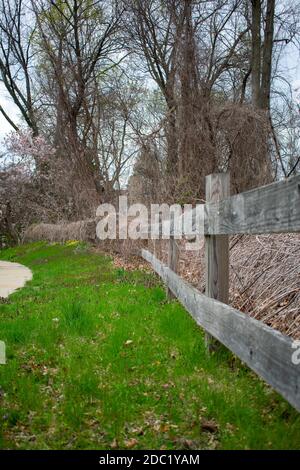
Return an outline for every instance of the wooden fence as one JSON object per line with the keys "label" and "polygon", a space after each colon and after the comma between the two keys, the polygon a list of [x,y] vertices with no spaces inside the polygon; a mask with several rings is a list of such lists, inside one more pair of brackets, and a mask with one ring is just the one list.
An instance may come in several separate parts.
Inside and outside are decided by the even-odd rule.
{"label": "wooden fence", "polygon": [[196,226],[196,211],[193,215],[193,229],[184,234],[189,236],[197,234],[205,236],[206,282],[206,290],[205,295],[187,283],[176,274],[178,255],[174,229],[175,224],[173,218],[170,223],[169,256],[168,266],[163,265],[153,254],[146,250],[142,250],[142,257],[149,262],[165,283],[171,295],[176,296],[199,325],[204,328],[209,350],[213,347],[215,339],[221,342],[277,391],[300,412],[300,366],[292,363],[292,356],[295,350],[292,346],[293,342],[290,338],[228,305],[229,279],[229,243],[228,236],[234,234],[258,234],[296,232],[300,232],[300,175],[286,180],[230,197],[229,192],[230,183],[229,174],[213,174],[206,177],[206,203],[204,209],[204,220],[201,228]]}

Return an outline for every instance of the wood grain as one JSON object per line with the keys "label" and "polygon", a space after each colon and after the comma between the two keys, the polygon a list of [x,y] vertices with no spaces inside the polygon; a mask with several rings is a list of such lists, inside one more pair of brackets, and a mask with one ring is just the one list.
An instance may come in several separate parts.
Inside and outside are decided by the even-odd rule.
{"label": "wood grain", "polygon": [[[179,259],[179,251],[177,243],[174,237],[174,235],[170,235],[169,243],[168,256],[168,267],[177,274],[178,261]],[[174,295],[172,291],[168,288],[167,289],[167,295],[169,299],[175,298],[174,297]],[[175,214],[171,213],[171,217],[170,224],[171,222],[171,227],[174,227],[174,215]]]}
{"label": "wood grain", "polygon": [[[229,242],[228,235],[205,235],[205,278],[206,296],[220,301],[227,304],[229,296]],[[206,177],[206,201],[216,203],[230,195],[230,178],[228,173],[223,173],[219,174],[213,174]],[[208,351],[213,351],[216,347],[216,341],[207,333],[205,337],[206,344]]]}
{"label": "wood grain", "polygon": [[233,196],[216,204],[207,204],[205,208],[205,215],[204,232],[207,234],[258,234],[275,233],[300,232],[300,175],[289,179],[275,183]]}

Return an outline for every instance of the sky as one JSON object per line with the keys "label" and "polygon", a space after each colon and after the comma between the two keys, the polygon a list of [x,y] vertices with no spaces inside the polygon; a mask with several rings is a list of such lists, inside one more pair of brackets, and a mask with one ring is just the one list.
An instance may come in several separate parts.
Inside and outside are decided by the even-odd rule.
{"label": "sky", "polygon": [[280,67],[282,70],[286,70],[285,78],[288,80],[292,87],[294,94],[294,99],[299,102],[300,90],[300,51],[292,43],[286,47],[285,53],[282,56],[280,60]]}
{"label": "sky", "polygon": [[[14,120],[19,122],[20,121],[18,108],[8,96],[8,94],[3,84],[0,81],[0,104],[8,115]],[[0,150],[1,148],[3,139],[7,133],[14,129],[11,126],[3,116],[4,115],[0,114]]]}

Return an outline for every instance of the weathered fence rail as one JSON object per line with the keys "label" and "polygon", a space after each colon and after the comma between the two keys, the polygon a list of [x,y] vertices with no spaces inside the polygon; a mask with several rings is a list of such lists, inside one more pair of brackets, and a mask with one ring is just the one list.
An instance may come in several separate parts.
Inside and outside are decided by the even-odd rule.
{"label": "weathered fence rail", "polygon": [[300,232],[300,176],[230,197],[226,197],[229,186],[229,175],[217,174],[206,178],[207,189],[206,194],[208,202],[205,206],[204,230],[206,246],[206,296],[176,275],[177,256],[171,227],[169,255],[169,266],[165,266],[149,251],[143,249],[141,254],[152,266],[166,284],[170,292],[180,301],[195,320],[207,333],[227,347],[277,391],[300,412],[300,366],[292,363],[293,347],[290,338],[226,304],[228,297],[229,262],[228,255],[228,235],[238,233],[256,234],[267,233]]}
{"label": "weathered fence rail", "polygon": [[217,235],[226,234],[230,235],[235,234],[256,234],[277,233],[300,232],[300,175],[295,177],[236,195],[223,200],[218,203],[206,205],[204,225],[205,223],[205,234],[212,234]]}
{"label": "weathered fence rail", "polygon": [[[229,174],[216,174],[207,176],[207,190],[210,186],[211,201],[204,205],[204,219],[202,224],[196,224],[197,213],[194,208],[191,215],[192,225],[182,230],[186,236],[202,235],[218,235],[253,234],[291,233],[300,231],[300,175],[229,197],[224,193],[221,200],[215,202],[215,197],[218,192],[223,190],[223,185],[229,186],[224,179]],[[175,235],[174,224],[166,221],[159,224],[153,224],[142,228],[145,236],[155,230],[163,232],[164,224],[168,228],[170,223],[170,234]],[[177,223],[184,227],[184,214],[178,218]],[[223,184],[219,181],[223,178]]]}

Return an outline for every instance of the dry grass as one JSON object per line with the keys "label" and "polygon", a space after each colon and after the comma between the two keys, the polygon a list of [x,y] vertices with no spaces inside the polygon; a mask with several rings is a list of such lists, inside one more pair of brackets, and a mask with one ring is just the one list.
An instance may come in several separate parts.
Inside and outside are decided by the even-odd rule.
{"label": "dry grass", "polygon": [[88,219],[86,220],[57,224],[47,224],[43,223],[30,226],[24,233],[23,241],[26,242],[44,241],[53,242],[64,242],[70,240],[76,240],[90,242],[95,241],[96,235],[96,219]]}
{"label": "dry grass", "polygon": [[236,240],[236,245],[232,248],[231,265],[231,284],[233,288],[231,292],[231,300],[234,306],[249,313],[255,318],[262,321],[286,334],[299,339],[300,337],[300,235],[285,234],[283,235],[245,237]]}
{"label": "dry grass", "polygon": [[[280,331],[296,339],[300,339],[300,234],[282,234],[280,235],[241,236],[230,237],[230,304],[236,308]],[[205,291],[204,268],[204,248],[203,239],[200,239],[200,249],[195,251],[186,250],[186,243],[180,241],[179,274],[185,279],[203,292]],[[151,244],[150,250],[154,252],[162,261],[167,262],[167,242],[156,242],[156,248]]]}

